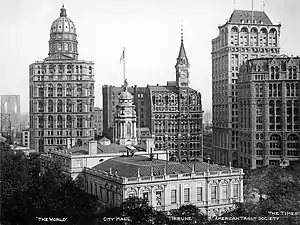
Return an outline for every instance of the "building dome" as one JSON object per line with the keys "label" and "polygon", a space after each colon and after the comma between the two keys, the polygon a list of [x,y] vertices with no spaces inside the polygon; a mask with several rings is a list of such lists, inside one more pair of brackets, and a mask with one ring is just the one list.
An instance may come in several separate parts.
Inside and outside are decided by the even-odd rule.
{"label": "building dome", "polygon": [[76,29],[74,23],[67,17],[66,10],[63,5],[63,7],[61,9],[60,15],[52,24],[50,31],[50,35],[54,33],[71,33],[76,34]]}
{"label": "building dome", "polygon": [[[60,11],[60,17],[57,18],[52,24],[50,29],[49,52],[49,56],[52,57],[56,58],[57,55],[61,55],[62,54],[69,57],[71,59],[78,59],[77,45],[78,45],[75,25],[72,20],[67,17],[66,8],[65,10],[64,5],[63,5]],[[57,58],[61,59],[61,56]]]}
{"label": "building dome", "polygon": [[132,94],[126,90],[122,91],[124,92],[121,92],[119,99],[120,97],[120,100],[132,100],[133,98]]}

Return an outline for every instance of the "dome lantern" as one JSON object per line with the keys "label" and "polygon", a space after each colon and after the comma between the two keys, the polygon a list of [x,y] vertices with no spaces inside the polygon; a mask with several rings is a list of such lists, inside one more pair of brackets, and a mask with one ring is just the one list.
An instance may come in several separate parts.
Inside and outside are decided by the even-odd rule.
{"label": "dome lantern", "polygon": [[62,59],[61,55],[63,55],[69,59],[73,59],[77,60],[78,58],[77,45],[78,45],[75,25],[72,20],[67,17],[66,9],[63,4],[61,9],[60,10],[60,17],[53,21],[50,31],[49,49],[49,53],[48,55],[52,58],[57,58]]}

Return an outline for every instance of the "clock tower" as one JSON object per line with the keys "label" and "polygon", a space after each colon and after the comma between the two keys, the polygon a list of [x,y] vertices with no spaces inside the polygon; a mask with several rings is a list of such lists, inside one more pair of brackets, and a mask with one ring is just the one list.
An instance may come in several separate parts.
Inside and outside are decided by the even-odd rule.
{"label": "clock tower", "polygon": [[189,69],[190,65],[189,65],[185,50],[183,40],[183,33],[181,33],[181,44],[179,53],[175,67],[176,69],[176,83],[178,87],[188,87],[189,85]]}
{"label": "clock tower", "polygon": [[115,137],[116,143],[125,146],[136,145],[137,143],[136,126],[136,116],[135,107],[133,103],[133,97],[130,92],[128,92],[127,88],[128,84],[126,78],[124,81],[124,89],[121,93],[119,97],[119,104],[117,107],[117,111],[115,117]]}

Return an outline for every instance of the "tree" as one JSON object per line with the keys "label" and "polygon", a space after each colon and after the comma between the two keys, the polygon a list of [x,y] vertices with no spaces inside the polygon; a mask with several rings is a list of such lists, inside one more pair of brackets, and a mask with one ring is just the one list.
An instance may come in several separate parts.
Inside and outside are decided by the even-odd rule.
{"label": "tree", "polygon": [[97,210],[97,198],[85,192],[77,186],[70,176],[63,174],[59,164],[51,164],[47,165],[44,172],[40,174],[39,167],[38,158],[28,158],[22,154],[15,155],[7,155],[2,157],[1,170],[1,224],[36,224],[39,222],[37,217],[58,218],[67,218],[65,224],[94,224]]}

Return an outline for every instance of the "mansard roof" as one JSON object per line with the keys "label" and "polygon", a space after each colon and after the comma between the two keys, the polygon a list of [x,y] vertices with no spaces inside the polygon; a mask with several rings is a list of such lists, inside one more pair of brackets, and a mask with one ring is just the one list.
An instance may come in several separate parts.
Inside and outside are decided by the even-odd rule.
{"label": "mansard roof", "polygon": [[[232,23],[241,23],[241,20],[243,20],[246,22],[247,20],[251,21],[252,17],[252,11],[250,10],[234,10],[230,17],[229,21],[227,22]],[[272,23],[271,21],[265,12],[261,11],[253,11],[253,20],[260,21],[262,21],[262,24],[267,25],[272,25]]]}

